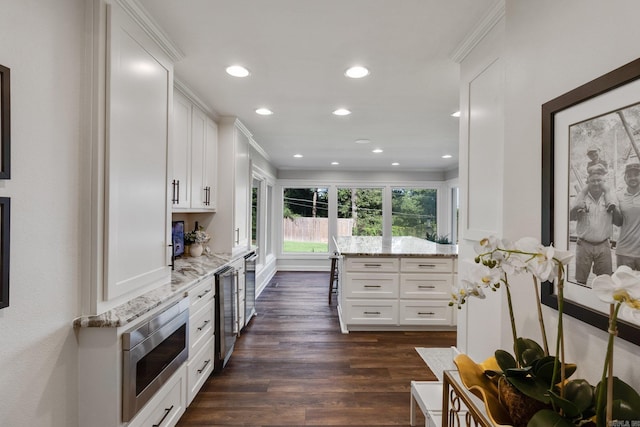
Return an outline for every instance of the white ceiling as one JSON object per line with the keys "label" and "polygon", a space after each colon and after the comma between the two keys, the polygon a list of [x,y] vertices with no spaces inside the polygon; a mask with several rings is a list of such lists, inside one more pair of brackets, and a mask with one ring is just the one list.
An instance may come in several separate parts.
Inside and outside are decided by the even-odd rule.
{"label": "white ceiling", "polygon": [[[185,56],[175,64],[175,76],[188,87],[219,116],[237,116],[252,132],[255,140],[267,153],[272,164],[280,169],[323,170],[334,168],[356,171],[435,171],[456,169],[458,162],[458,120],[449,115],[459,109],[458,66],[451,56],[490,9],[494,0],[141,0],[142,5]],[[343,71],[355,64],[367,66],[372,74],[360,80],[346,78]],[[241,80],[227,75],[224,68],[239,63],[250,70],[250,76]],[[330,113],[338,107],[350,108],[352,115],[339,117]],[[275,111],[272,116],[258,116],[254,109],[265,106]],[[357,139],[369,139],[371,144],[355,144]],[[384,153],[372,154],[373,148],[382,148]],[[452,159],[441,159],[443,154],[452,154]],[[305,157],[293,158],[298,153]]]}

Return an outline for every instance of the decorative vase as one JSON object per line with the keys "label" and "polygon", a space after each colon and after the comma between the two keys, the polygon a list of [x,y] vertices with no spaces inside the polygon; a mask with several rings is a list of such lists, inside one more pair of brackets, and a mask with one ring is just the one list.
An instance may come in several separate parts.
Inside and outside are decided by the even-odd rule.
{"label": "decorative vase", "polygon": [[202,255],[203,251],[203,247],[201,243],[192,243],[194,244],[190,245],[190,253],[192,257],[198,257]]}

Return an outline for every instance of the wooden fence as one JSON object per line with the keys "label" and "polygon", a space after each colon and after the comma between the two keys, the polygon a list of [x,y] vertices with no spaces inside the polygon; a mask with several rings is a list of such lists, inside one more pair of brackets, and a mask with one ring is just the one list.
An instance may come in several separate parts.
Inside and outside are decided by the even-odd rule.
{"label": "wooden fence", "polygon": [[[315,242],[328,243],[329,239],[328,232],[328,218],[298,217],[294,219],[283,218],[283,240],[288,241]],[[351,236],[354,223],[354,219],[337,219],[337,236]]]}

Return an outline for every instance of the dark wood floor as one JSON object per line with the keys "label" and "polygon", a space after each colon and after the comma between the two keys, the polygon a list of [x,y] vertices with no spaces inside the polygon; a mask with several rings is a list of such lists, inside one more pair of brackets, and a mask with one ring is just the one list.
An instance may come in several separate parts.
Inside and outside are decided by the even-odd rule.
{"label": "dark wood floor", "polygon": [[235,350],[225,369],[212,375],[184,414],[178,426],[409,426],[410,380],[437,380],[416,352],[414,347],[447,347],[455,344],[455,332],[352,332],[346,335],[340,332],[335,299],[330,307],[327,303],[328,273],[280,272],[273,278],[256,303],[258,312],[236,343]]}

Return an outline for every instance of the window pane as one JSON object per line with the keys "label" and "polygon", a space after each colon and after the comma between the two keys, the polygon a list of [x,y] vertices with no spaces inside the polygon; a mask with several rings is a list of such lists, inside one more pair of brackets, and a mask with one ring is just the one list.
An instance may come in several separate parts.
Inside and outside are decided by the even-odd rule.
{"label": "window pane", "polygon": [[412,236],[422,238],[426,238],[428,233],[432,234],[437,232],[437,190],[430,189],[392,188],[392,236]]}
{"label": "window pane", "polygon": [[381,188],[337,188],[338,200],[337,236],[382,236],[383,215],[382,214],[382,197],[383,193]]}
{"label": "window pane", "polygon": [[293,252],[300,253],[320,252],[328,253],[328,188],[285,188],[283,204],[283,253],[289,253]]}

